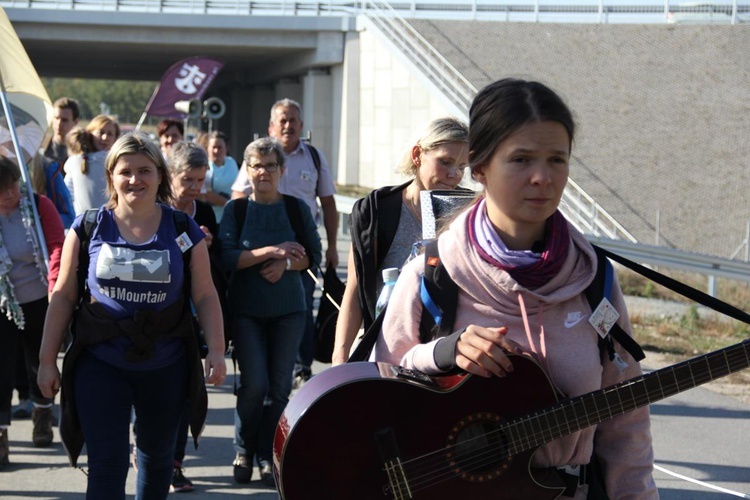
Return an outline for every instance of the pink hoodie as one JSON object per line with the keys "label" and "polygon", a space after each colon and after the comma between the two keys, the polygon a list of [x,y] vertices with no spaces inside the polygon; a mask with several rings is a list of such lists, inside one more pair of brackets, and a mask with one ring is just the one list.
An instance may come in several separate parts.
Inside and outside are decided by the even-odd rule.
{"label": "pink hoodie", "polygon": [[[629,365],[622,374],[610,360],[601,363],[596,332],[588,321],[591,309],[583,293],[593,278],[596,267],[596,254],[585,238],[571,225],[571,246],[561,271],[548,283],[533,291],[524,288],[503,271],[481,259],[470,244],[467,230],[468,212],[464,212],[439,239],[439,250],[444,265],[460,289],[454,332],[473,324],[486,327],[508,327],[508,337],[536,356],[561,393],[572,398],[641,375],[640,365],[616,342],[616,350]],[[540,448],[534,457],[533,467],[554,467],[588,463],[593,449],[594,433],[597,439],[597,452],[606,472],[606,484],[609,497],[619,499],[642,499],[659,498],[652,476],[653,459],[648,408],[642,408],[556,440]],[[419,343],[419,326],[422,310],[419,289],[424,266],[424,259],[415,259],[403,269],[391,297],[381,333],[374,350],[375,359],[432,374],[441,373],[432,356],[437,340],[426,344]],[[621,290],[616,280],[611,300],[620,315],[618,323],[629,334],[631,329]],[[525,305],[530,329],[527,335],[522,317],[519,295]],[[575,498],[585,498],[587,487],[580,487]]]}

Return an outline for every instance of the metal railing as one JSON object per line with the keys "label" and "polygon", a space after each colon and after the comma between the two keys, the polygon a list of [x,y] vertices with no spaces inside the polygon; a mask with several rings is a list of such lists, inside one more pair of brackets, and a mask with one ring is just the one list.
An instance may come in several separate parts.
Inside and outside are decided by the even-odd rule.
{"label": "metal railing", "polygon": [[457,109],[468,111],[472,100],[478,90],[392,7],[388,2],[376,1],[365,1],[362,3],[364,16],[373,24],[420,70]]}
{"label": "metal railing", "polygon": [[[711,23],[733,24],[750,21],[750,3],[746,0],[726,0],[702,3],[664,0],[642,0],[637,4],[623,0],[507,0],[503,1],[475,0],[411,0],[390,3],[389,9],[404,18],[538,22],[631,23]],[[22,8],[85,11],[104,11],[236,15],[355,16],[373,10],[382,13],[383,7],[377,2],[362,2],[345,0],[147,0],[0,0],[0,6],[7,8]]]}
{"label": "metal railing", "polygon": [[621,239],[633,243],[637,243],[637,239],[620,224],[601,206],[578,185],[572,179],[568,179],[568,183],[563,195],[560,206],[560,210],[571,223],[582,233],[597,236],[602,236],[609,239]]}
{"label": "metal railing", "polygon": [[[715,276],[748,282],[750,283],[750,262],[736,261],[716,256],[694,253],[661,246],[648,245],[636,242],[632,240],[612,238],[608,236],[596,235],[582,230],[587,239],[593,243],[629,259],[645,265],[651,265],[666,268],[697,273],[708,277],[708,291],[709,295],[715,296]],[[346,215],[350,214],[355,198],[339,195],[334,195],[339,213]]]}

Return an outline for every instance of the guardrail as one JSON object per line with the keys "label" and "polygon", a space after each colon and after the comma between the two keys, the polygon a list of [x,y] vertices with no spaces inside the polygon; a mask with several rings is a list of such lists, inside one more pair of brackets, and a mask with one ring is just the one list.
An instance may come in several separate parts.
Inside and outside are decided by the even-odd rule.
{"label": "guardrail", "polygon": [[[636,5],[626,0],[508,0],[503,1],[477,0],[414,0],[389,3],[391,10],[404,18],[538,22],[629,23],[670,23],[693,22],[734,24],[740,22],[750,22],[750,4],[745,0],[734,0],[705,3],[642,0]],[[1,7],[85,11],[108,11],[232,15],[354,16],[366,13],[370,9],[382,12],[382,8],[373,3],[344,0],[267,0],[263,1],[245,0],[0,0]]]}
{"label": "guardrail", "polygon": [[[715,277],[721,277],[750,282],[750,262],[735,261],[715,256],[682,251],[660,246],[648,245],[629,240],[615,239],[592,234],[586,231],[582,231],[589,241],[606,249],[642,264],[698,273],[709,278],[707,287],[709,295],[715,296]],[[355,198],[338,195],[334,195],[338,211],[343,214],[350,214]]]}

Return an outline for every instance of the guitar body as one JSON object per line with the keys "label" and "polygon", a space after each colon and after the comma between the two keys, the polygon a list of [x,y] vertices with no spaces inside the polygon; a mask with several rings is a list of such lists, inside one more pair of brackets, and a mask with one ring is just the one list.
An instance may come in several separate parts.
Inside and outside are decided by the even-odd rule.
{"label": "guitar body", "polygon": [[[514,372],[504,378],[493,377],[457,376],[420,380],[420,375],[382,363],[353,363],[333,367],[312,378],[291,399],[277,427],[274,442],[274,470],[280,495],[287,500],[314,498],[351,499],[419,498],[435,500],[464,498],[535,499],[557,498],[563,492],[558,475],[548,470],[539,471],[550,477],[532,476],[530,469],[532,450],[513,456],[487,456],[487,450],[501,448],[506,439],[501,432],[491,432],[497,424],[555,404],[556,392],[546,375],[536,363],[526,357],[513,356]],[[404,466],[404,481],[391,482],[385,470],[389,463],[400,464]],[[396,465],[394,474],[400,477],[401,465]]]}

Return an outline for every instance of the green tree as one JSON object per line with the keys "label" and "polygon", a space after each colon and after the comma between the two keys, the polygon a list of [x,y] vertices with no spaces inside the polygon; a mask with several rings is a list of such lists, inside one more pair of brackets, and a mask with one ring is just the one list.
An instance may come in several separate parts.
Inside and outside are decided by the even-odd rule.
{"label": "green tree", "polygon": [[72,78],[42,78],[43,82],[52,100],[65,96],[75,98],[80,103],[82,120],[88,120],[101,113],[103,107],[108,114],[117,115],[119,123],[133,123],[137,122],[145,108],[158,82],[140,81],[106,80]]}

